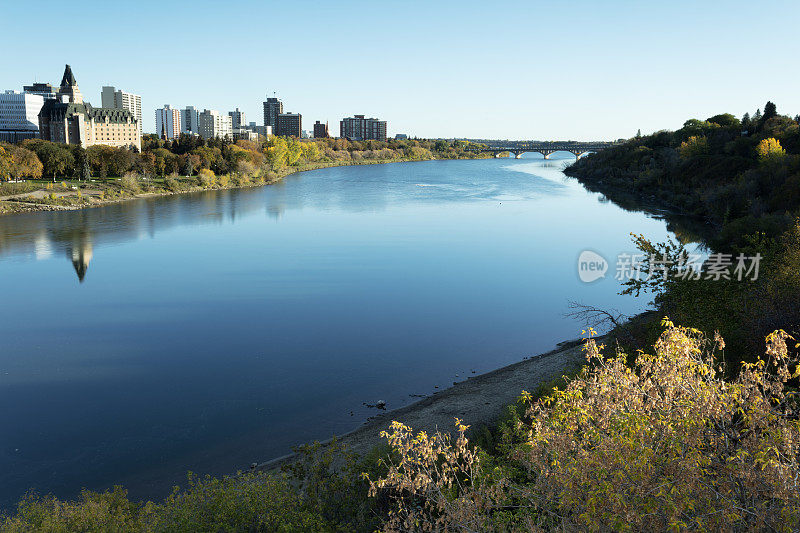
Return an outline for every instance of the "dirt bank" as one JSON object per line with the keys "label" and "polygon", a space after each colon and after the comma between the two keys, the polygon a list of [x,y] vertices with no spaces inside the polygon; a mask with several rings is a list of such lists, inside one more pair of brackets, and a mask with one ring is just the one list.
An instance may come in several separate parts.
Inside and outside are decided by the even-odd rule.
{"label": "dirt bank", "polygon": [[[381,443],[380,432],[386,429],[393,420],[400,421],[417,431],[422,430],[430,432],[438,429],[450,432],[454,425],[454,417],[459,417],[467,424],[474,427],[495,422],[506,406],[515,402],[522,390],[533,390],[540,384],[561,376],[566,372],[579,366],[585,362],[581,341],[571,341],[552,351],[535,356],[485,374],[475,376],[405,407],[379,414],[357,429],[338,438],[341,442],[357,453],[364,454]],[[288,455],[257,465],[257,470],[272,470],[292,460],[294,456]]]}

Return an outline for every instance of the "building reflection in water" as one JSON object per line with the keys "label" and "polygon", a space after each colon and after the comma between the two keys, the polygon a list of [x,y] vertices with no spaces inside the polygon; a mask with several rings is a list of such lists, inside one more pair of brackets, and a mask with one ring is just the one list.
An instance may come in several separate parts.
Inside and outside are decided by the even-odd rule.
{"label": "building reflection in water", "polygon": [[269,218],[279,221],[287,211],[301,209],[313,198],[312,205],[318,208],[336,208],[351,212],[371,211],[386,209],[391,191],[391,180],[383,176],[387,168],[360,170],[368,172],[371,194],[350,195],[352,178],[347,171],[332,169],[332,173],[310,175],[302,178],[298,174],[268,187],[210,191],[124,202],[84,210],[40,212],[0,217],[0,258],[26,256],[43,260],[62,253],[72,263],[79,281],[83,283],[94,252],[109,245],[138,240],[144,237],[154,238],[158,232],[177,226],[198,226],[207,224],[238,223],[248,215],[260,212]]}
{"label": "building reflection in water", "polygon": [[223,223],[226,219],[235,224],[244,213],[256,212],[267,204],[267,209],[271,211],[275,204],[263,188],[236,190],[210,191],[188,195],[140,200],[81,210],[28,213],[4,216],[0,221],[0,259],[15,256],[27,256],[37,259],[48,259],[55,253],[66,257],[72,264],[80,282],[84,280],[95,250],[108,245],[154,237],[160,231],[179,226]]}
{"label": "building reflection in water", "polygon": [[71,260],[79,280],[82,284],[90,262],[92,258],[92,254],[93,250],[91,240],[88,238],[83,238],[75,241],[66,248],[67,257]]}

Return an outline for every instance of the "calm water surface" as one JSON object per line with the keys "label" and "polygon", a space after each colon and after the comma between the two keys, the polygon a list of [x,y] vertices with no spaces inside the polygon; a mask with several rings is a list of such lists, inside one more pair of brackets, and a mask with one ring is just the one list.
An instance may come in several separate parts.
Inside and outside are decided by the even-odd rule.
{"label": "calm water surface", "polygon": [[631,248],[628,232],[636,231],[658,240],[668,236],[664,221],[621,209],[562,175],[563,161],[493,159],[334,168],[303,173],[272,187],[234,191],[219,191],[139,201],[81,211],[25,214],[0,218],[0,428],[0,505],[8,506],[30,488],[73,498],[82,487],[100,490],[122,482],[136,499],[161,497],[189,471],[221,475],[288,452],[294,444],[352,430],[375,412],[363,405],[382,399],[395,409],[475,372],[481,373],[553,348],[556,342],[579,336],[582,325],[564,317],[569,299],[634,313],[647,303],[620,296],[612,267],[606,278],[589,285],[578,281],[576,256],[587,247],[610,258]]}

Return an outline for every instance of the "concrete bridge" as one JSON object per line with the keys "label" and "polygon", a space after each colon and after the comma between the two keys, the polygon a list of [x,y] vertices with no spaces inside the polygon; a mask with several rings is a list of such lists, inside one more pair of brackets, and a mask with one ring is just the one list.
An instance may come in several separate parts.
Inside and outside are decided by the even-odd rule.
{"label": "concrete bridge", "polygon": [[497,158],[502,153],[508,152],[512,154],[519,160],[524,152],[537,152],[542,154],[546,160],[551,154],[560,151],[569,152],[576,156],[576,159],[582,155],[589,152],[595,152],[620,144],[619,142],[605,142],[601,141],[593,142],[565,141],[499,141],[495,142],[483,143],[485,146],[473,148],[469,150],[481,153],[493,153]]}

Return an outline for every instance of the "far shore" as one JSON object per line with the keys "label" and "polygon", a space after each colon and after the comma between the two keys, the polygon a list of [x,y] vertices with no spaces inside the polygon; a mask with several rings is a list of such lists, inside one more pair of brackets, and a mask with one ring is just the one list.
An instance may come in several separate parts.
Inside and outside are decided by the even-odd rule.
{"label": "far shore", "polygon": [[[392,421],[399,421],[417,431],[450,433],[454,428],[455,416],[474,429],[495,424],[506,407],[515,403],[523,391],[533,391],[539,386],[580,368],[585,362],[582,340],[573,340],[562,343],[555,349],[486,373],[473,376],[407,406],[388,411],[381,411],[359,427],[348,433],[335,437],[336,441],[362,457],[386,440],[380,437],[381,431],[387,430]],[[290,454],[250,466],[250,470],[263,471],[273,471],[297,459],[296,454]],[[329,445],[334,439],[328,439],[320,444]],[[248,469],[244,464],[243,471]]]}
{"label": "far shore", "polygon": [[[455,159],[390,159],[388,160],[364,160],[356,162],[350,161],[346,162],[334,161],[308,164],[286,169],[275,178],[268,181],[243,185],[236,185],[232,183],[227,186],[219,186],[207,188],[198,185],[182,191],[169,191],[143,192],[120,198],[99,198],[88,195],[90,203],[75,205],[61,205],[45,203],[25,202],[24,198],[40,198],[46,191],[40,190],[0,197],[0,216],[39,211],[71,211],[103,206],[135,200],[215,190],[255,188],[274,184],[279,182],[288,176],[302,172],[327,168],[380,164],[451,160]],[[56,193],[58,197],[74,196],[77,192]]]}

